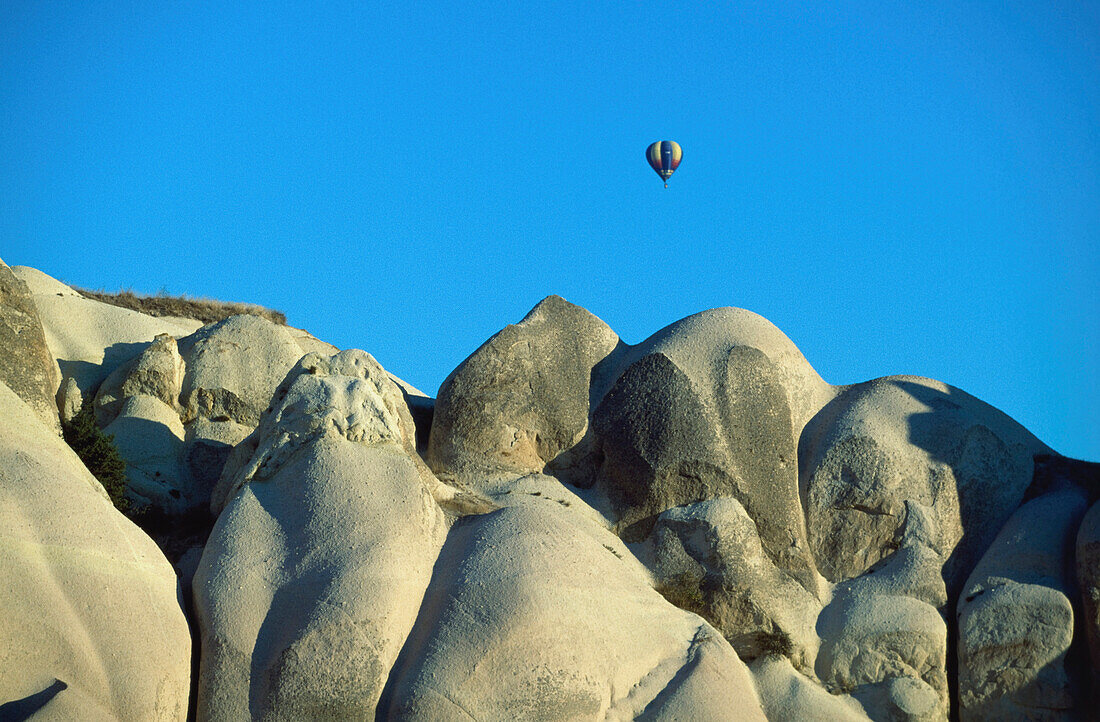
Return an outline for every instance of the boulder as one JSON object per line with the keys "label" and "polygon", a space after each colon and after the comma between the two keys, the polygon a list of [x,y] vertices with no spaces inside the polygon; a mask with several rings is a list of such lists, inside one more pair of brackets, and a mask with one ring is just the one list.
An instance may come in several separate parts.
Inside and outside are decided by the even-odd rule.
{"label": "boulder", "polygon": [[0,590],[0,714],[48,720],[186,720],[190,686],[191,640],[172,567],[152,541],[113,507],[102,487],[63,441],[39,421],[37,415],[5,385],[0,383],[0,577],[5,581]]}
{"label": "boulder", "polygon": [[1094,701],[1100,702],[1100,503],[1094,503],[1083,518],[1076,539],[1076,565],[1077,579],[1082,599],[1082,615],[1091,664],[1091,686],[1094,691]]}
{"label": "boulder", "polygon": [[0,356],[0,382],[4,383],[31,407],[42,421],[55,433],[60,434],[58,407],[55,396],[60,383],[60,374],[56,363],[47,346],[41,321],[31,295],[25,284],[0,259],[0,346],[4,351]]}
{"label": "boulder", "polygon": [[892,677],[881,683],[862,686],[851,694],[864,708],[872,720],[878,722],[942,722],[948,719],[941,691],[938,691],[923,681],[909,676]]}
{"label": "boulder", "polygon": [[813,553],[822,574],[834,583],[859,576],[898,547],[907,501],[915,501],[930,510],[939,536],[930,545],[945,561],[943,575],[952,598],[1008,516],[1019,506],[1032,477],[1034,454],[1050,450],[1011,418],[960,390],[929,379],[901,376],[877,379],[848,388],[806,425],[799,444],[800,486]]}
{"label": "boulder", "polygon": [[[770,387],[772,378],[786,396],[785,404],[790,414],[791,433],[797,439],[806,423],[835,395],[833,388],[825,383],[790,339],[772,323],[758,314],[742,309],[727,307],[703,311],[673,323],[631,349],[625,360],[625,366],[644,355],[658,352],[667,356],[690,378],[697,389],[714,391],[728,383],[725,379],[729,373],[731,352],[738,347],[759,351],[771,367],[771,371],[759,370]],[[748,388],[754,383],[753,376],[756,372],[749,364],[742,384]],[[747,353],[749,359],[758,358],[755,354]]]}
{"label": "boulder", "polygon": [[179,342],[179,351],[186,366],[180,392],[184,423],[200,417],[216,420],[231,420],[244,426],[255,427],[274,390],[304,353],[301,347],[287,328],[254,315],[237,315],[203,328]]}
{"label": "boulder", "polygon": [[1086,495],[1081,489],[1073,488],[1045,494],[1023,505],[1009,519],[967,581],[958,603],[958,688],[960,720],[983,720],[1068,718],[1081,709],[1064,661],[1074,635],[1074,613],[1070,598],[1073,580],[1066,575],[1066,562],[1073,553],[1075,537],[1086,508]]}
{"label": "boulder", "polygon": [[65,422],[71,421],[79,412],[83,406],[83,399],[82,394],[75,380],[68,376],[62,383],[57,395],[58,406],[60,412],[61,420]]}
{"label": "boulder", "polygon": [[507,326],[467,358],[442,384],[435,405],[427,460],[436,473],[478,485],[492,475],[519,475],[542,471],[549,465],[568,470],[580,454],[571,452],[586,436],[591,394],[598,390],[608,359],[619,343],[617,335],[600,319],[557,296],[550,296],[535,306],[519,324]]}
{"label": "boulder", "polygon": [[158,398],[145,394],[126,397],[117,409],[118,416],[102,430],[112,436],[119,453],[126,461],[127,497],[135,509],[143,509],[151,505],[169,514],[178,513],[207,502],[209,489],[206,498],[192,490],[189,477],[181,470],[180,463],[184,442],[184,429],[175,411]]}
{"label": "boulder", "polygon": [[814,628],[822,604],[801,585],[779,570],[763,550],[756,526],[737,499],[723,497],[668,510],[659,515],[652,537],[654,546],[654,572],[659,590],[677,606],[700,614],[719,630],[732,645],[740,658],[750,661],[767,654],[781,654],[790,658],[796,666],[812,670],[819,642]]}
{"label": "boulder", "polygon": [[900,678],[910,678],[921,682],[937,692],[940,718],[946,719],[949,700],[946,670],[947,626],[935,607],[911,597],[870,594],[849,594],[826,607],[817,629],[823,638],[816,666],[817,673],[826,684],[855,694],[858,688]]}
{"label": "boulder", "polygon": [[198,686],[198,719],[374,719],[376,701],[414,620],[446,532],[446,519],[434,496],[438,483],[413,453],[413,424],[399,389],[372,357],[360,351],[344,351],[328,359],[313,353],[301,358],[277,389],[254,434],[238,446],[219,483],[225,506],[207,543],[193,581],[195,607],[202,638],[202,658]]}
{"label": "boulder", "polygon": [[380,707],[379,718],[448,720],[471,719],[669,719],[764,720],[763,712],[746,668],[720,634],[699,617],[675,608],[653,591],[642,567],[622,553],[620,542],[608,531],[554,500],[517,494],[518,503],[484,515],[464,517],[452,528],[440,556],[414,628],[393,671]]}
{"label": "boulder", "polygon": [[939,609],[946,605],[947,593],[941,574],[943,559],[929,545],[939,535],[929,509],[909,500],[899,548],[859,577],[836,585],[831,600],[818,619],[817,630],[823,642],[814,670],[829,688],[845,690],[860,701],[874,720],[947,720],[950,703],[947,669],[947,627]]}
{"label": "boulder", "polygon": [[806,540],[806,532],[799,500],[795,442],[806,420],[832,396],[832,391],[781,332],[761,317],[743,310],[728,308],[702,312],[668,327],[624,354],[624,369],[591,416],[599,461],[598,482],[607,491],[625,539],[640,540],[652,529],[657,514],[672,507],[722,496],[737,498],[758,527],[763,548],[775,564],[816,595],[821,591]]}

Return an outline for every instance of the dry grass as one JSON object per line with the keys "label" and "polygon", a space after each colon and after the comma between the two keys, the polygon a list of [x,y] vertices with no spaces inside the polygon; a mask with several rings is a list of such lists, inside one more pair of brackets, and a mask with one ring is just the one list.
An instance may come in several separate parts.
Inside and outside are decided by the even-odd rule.
{"label": "dry grass", "polygon": [[74,287],[75,291],[88,298],[154,316],[170,316],[199,320],[205,324],[217,322],[233,315],[246,314],[256,315],[281,325],[286,325],[285,313],[253,304],[225,302],[209,299],[184,296],[171,296],[163,292],[153,296],[139,295],[130,290],[123,290],[113,293],[88,290]]}

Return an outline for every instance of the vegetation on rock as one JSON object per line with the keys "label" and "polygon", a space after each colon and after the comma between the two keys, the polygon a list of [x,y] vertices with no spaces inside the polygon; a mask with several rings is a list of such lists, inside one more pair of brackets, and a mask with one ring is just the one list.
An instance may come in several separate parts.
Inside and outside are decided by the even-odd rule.
{"label": "vegetation on rock", "polygon": [[124,512],[129,508],[129,501],[125,498],[126,484],[126,464],[114,444],[112,436],[104,433],[96,423],[93,404],[85,403],[80,410],[71,420],[62,422],[62,429],[65,440],[89,470],[103,486],[115,507]]}
{"label": "vegetation on rock", "polygon": [[280,311],[253,304],[226,302],[210,299],[189,297],[185,295],[172,296],[163,291],[153,296],[139,295],[130,290],[121,290],[115,293],[95,291],[73,287],[75,291],[88,298],[153,316],[162,317],[166,316],[186,318],[198,320],[205,324],[214,323],[234,315],[249,314],[259,316],[279,325],[286,325],[286,315]]}

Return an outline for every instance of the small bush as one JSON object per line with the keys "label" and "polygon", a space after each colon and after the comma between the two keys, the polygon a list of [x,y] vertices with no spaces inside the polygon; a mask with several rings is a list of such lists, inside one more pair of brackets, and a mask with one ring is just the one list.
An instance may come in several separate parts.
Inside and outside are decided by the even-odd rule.
{"label": "small bush", "polygon": [[127,482],[125,473],[126,464],[114,444],[113,436],[103,433],[96,424],[93,403],[84,403],[80,411],[69,422],[62,421],[63,438],[75,452],[88,469],[102,485],[116,508],[124,512],[128,509],[129,503],[125,496]]}
{"label": "small bush", "polygon": [[794,645],[788,633],[781,630],[777,630],[769,633],[762,633],[759,638],[759,644],[761,651],[765,654],[775,654],[788,657],[794,652]]}
{"label": "small bush", "polygon": [[658,592],[674,605],[680,608],[700,615],[707,619],[708,606],[700,586],[700,580],[687,573],[680,573],[660,583],[655,587]]}

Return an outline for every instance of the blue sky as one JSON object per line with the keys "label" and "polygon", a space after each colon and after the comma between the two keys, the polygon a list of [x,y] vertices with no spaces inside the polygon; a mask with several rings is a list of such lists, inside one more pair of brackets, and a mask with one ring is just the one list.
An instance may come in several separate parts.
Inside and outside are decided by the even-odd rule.
{"label": "blue sky", "polygon": [[[6,2],[0,5],[0,257],[84,287],[187,294],[260,303],[286,311],[291,323],[339,346],[364,348],[395,373],[429,393],[477,346],[551,292],[587,307],[632,344],[691,312],[730,304],[763,314],[790,337],[829,383],[851,383],[893,373],[923,374],[957,386],[1004,410],[1061,453],[1100,461],[1100,2],[1013,2],[708,3],[123,3]],[[646,145],[661,138],[679,141],[685,158],[667,191],[643,160]]]}

